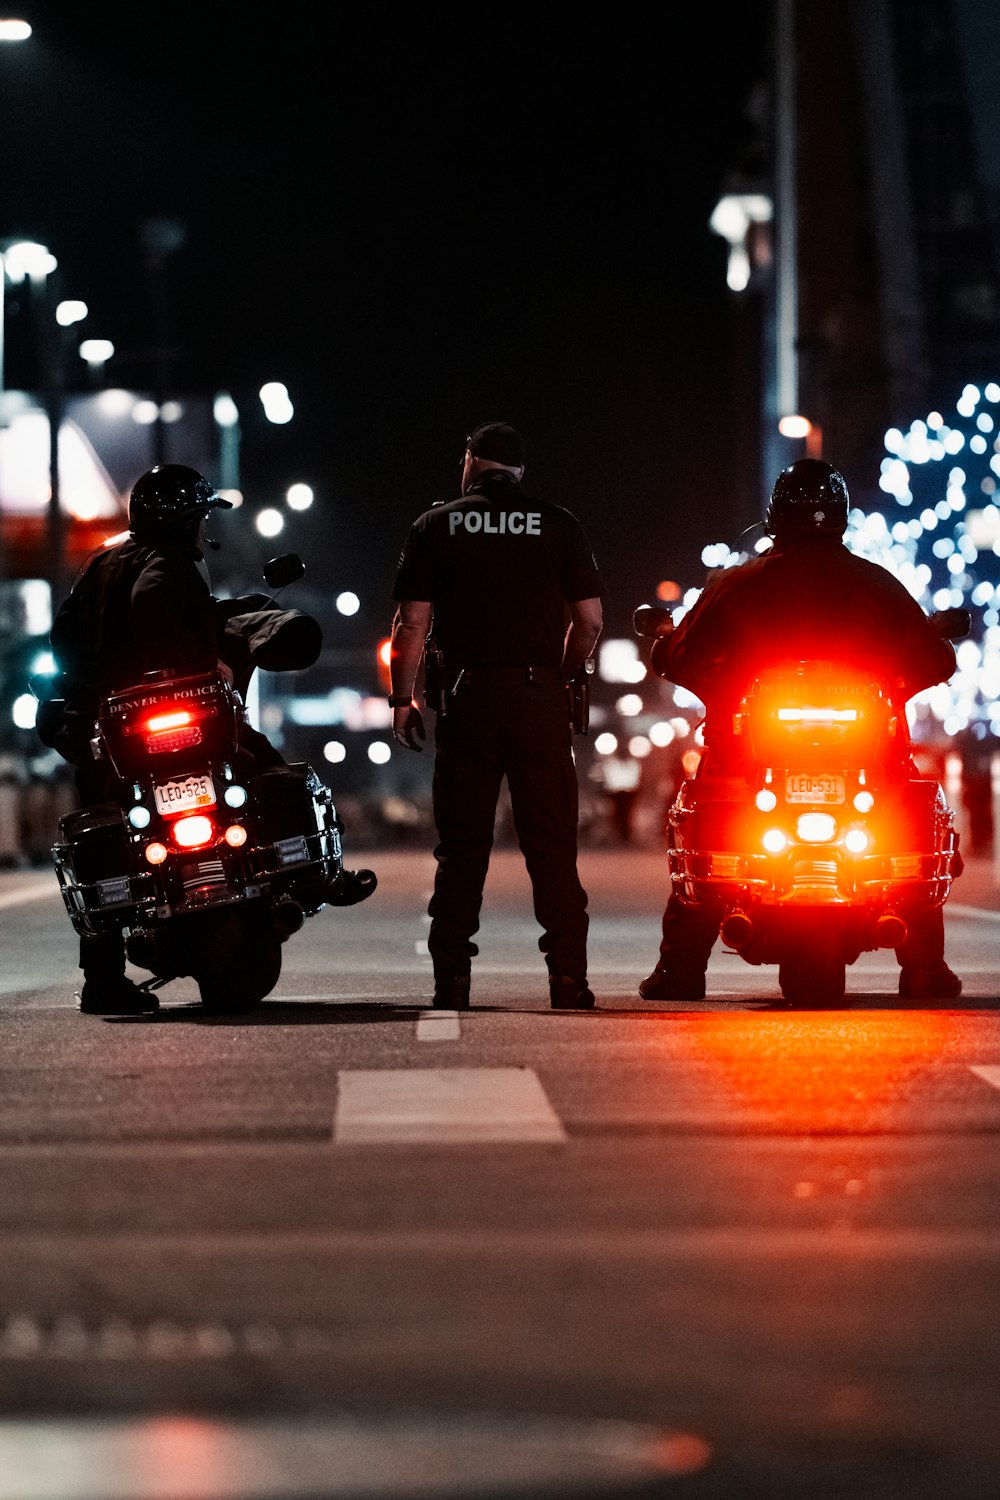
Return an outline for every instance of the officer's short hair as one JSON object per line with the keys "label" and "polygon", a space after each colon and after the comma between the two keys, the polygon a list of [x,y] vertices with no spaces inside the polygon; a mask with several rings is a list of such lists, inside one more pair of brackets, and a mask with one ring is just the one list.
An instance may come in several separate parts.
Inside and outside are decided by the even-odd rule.
{"label": "officer's short hair", "polygon": [[525,462],[523,437],[511,425],[501,421],[487,421],[476,426],[467,438],[467,450],[472,456],[510,467],[523,467]]}

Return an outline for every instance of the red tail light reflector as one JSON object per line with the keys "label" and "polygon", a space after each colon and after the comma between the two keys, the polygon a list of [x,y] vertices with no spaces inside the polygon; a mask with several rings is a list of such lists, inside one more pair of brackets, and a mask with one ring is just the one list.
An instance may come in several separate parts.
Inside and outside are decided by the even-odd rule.
{"label": "red tail light reflector", "polygon": [[226,830],[224,836],[226,842],[232,847],[236,848],[241,846],[247,842],[247,831],[244,826],[237,824],[232,824]]}
{"label": "red tail light reflector", "polygon": [[194,848],[204,846],[214,839],[214,827],[211,819],[202,815],[192,815],[178,819],[172,830],[174,840],[182,848]]}
{"label": "red tail light reflector", "polygon": [[161,842],[152,842],[144,849],[144,857],[151,865],[158,865],[163,863],[168,857],[168,850]]}

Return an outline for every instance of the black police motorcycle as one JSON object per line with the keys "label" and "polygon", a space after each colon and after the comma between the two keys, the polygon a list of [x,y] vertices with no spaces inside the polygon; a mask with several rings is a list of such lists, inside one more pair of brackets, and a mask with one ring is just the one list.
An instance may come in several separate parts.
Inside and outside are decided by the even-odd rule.
{"label": "black police motorcycle", "polygon": [[[219,670],[186,677],[158,671],[101,699],[90,743],[92,755],[111,772],[116,791],[111,800],[63,816],[52,855],[66,909],[78,935],[125,932],[128,961],[152,974],[143,987],[156,988],[179,976],[194,977],[204,1010],[229,1014],[251,1009],[273,990],[281,974],[282,944],[327,903],[337,904],[345,886],[340,824],[330,790],[309,764],[279,764],[261,770],[254,756],[244,697],[254,669],[296,670],[315,660],[320,627],[300,612],[283,610],[271,596],[254,595],[218,603],[226,615],[219,651],[232,676]],[[305,574],[301,559],[290,553],[266,565],[264,578],[273,591]]]}
{"label": "black police motorcycle", "polygon": [[[671,889],[684,906],[713,912],[724,944],[751,965],[777,964],[781,993],[789,1006],[839,1005],[845,993],[845,971],[864,951],[897,947],[907,936],[908,924],[928,909],[943,906],[962,867],[954,815],[937,780],[919,775],[911,759],[903,704],[892,684],[831,662],[791,660],[781,667],[760,672],[748,684],[732,726],[740,752],[737,774],[697,776],[682,783],[669,810],[668,870]],[[667,608],[646,604],[634,610],[635,634],[653,639],[669,635],[673,622]],[[954,608],[930,617],[943,639],[960,640],[972,627],[968,610]]]}

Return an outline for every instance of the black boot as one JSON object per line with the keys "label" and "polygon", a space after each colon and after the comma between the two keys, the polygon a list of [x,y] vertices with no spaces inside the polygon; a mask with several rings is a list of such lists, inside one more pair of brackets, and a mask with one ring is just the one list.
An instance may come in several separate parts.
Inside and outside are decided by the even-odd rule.
{"label": "black boot", "polygon": [[123,974],[102,976],[92,974],[85,977],[79,1004],[81,1013],[99,1015],[134,1015],[155,1013],[160,1008],[156,994],[143,989]]}
{"label": "black boot", "polygon": [[101,1015],[126,1015],[154,1013],[159,1009],[159,1001],[154,993],[143,990],[125,975],[125,946],[121,930],[110,930],[102,933],[80,935],[79,960],[84,976],[79,1008],[83,1013]]}

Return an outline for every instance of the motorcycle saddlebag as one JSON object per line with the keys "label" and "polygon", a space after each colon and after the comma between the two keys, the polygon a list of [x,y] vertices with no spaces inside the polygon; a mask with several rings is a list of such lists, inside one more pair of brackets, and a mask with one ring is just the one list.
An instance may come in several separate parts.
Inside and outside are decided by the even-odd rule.
{"label": "motorcycle saddlebag", "polygon": [[315,833],[322,825],[317,804],[330,795],[310,765],[300,763],[270,769],[261,773],[254,779],[253,790],[257,805],[260,836],[263,843],[273,843],[300,835]]}
{"label": "motorcycle saddlebag", "polygon": [[92,806],[63,816],[59,821],[59,832],[66,849],[66,856],[79,883],[86,884],[126,877],[128,872],[128,850],[127,833],[121,809],[115,802]]}

